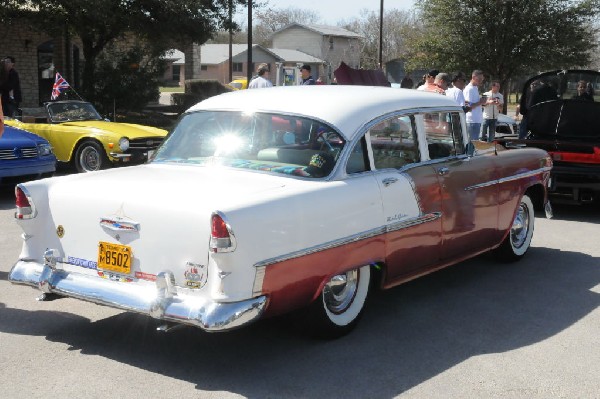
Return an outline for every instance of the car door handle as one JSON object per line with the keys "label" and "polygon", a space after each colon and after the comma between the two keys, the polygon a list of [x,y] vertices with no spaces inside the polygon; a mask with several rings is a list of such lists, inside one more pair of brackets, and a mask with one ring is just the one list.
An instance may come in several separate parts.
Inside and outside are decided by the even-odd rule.
{"label": "car door handle", "polygon": [[438,174],[441,176],[447,175],[449,172],[449,168],[447,167],[443,167],[438,169]]}
{"label": "car door handle", "polygon": [[390,177],[382,180],[382,184],[386,187],[398,181],[398,178]]}

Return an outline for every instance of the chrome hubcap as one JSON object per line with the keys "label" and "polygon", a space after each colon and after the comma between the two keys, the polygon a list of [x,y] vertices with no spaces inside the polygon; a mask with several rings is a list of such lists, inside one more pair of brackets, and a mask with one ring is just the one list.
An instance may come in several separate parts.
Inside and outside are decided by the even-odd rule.
{"label": "chrome hubcap", "polygon": [[326,285],[324,288],[324,302],[327,309],[333,313],[340,313],[346,310],[351,304],[356,294],[357,290],[359,275],[358,270],[354,270],[333,277]]}
{"label": "chrome hubcap", "polygon": [[82,150],[80,157],[80,163],[82,167],[85,171],[95,171],[99,169],[100,165],[100,155],[97,150],[91,147],[87,147]]}
{"label": "chrome hubcap", "polygon": [[526,241],[529,229],[530,216],[528,207],[524,204],[521,204],[518,210],[512,225],[510,235],[511,233],[511,238],[512,244],[514,248],[520,248]]}

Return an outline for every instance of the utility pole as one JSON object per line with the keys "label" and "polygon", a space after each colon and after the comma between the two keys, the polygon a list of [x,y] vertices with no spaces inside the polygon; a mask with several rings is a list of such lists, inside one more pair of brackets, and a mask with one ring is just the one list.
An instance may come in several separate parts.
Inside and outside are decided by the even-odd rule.
{"label": "utility pole", "polygon": [[233,8],[233,0],[229,0],[229,55],[229,81],[230,83],[233,79],[233,70],[232,49],[233,32],[232,28]]}
{"label": "utility pole", "polygon": [[380,22],[379,31],[379,68],[383,69],[382,57],[383,39],[383,16],[384,4],[384,0],[380,0],[380,17],[379,24]]}
{"label": "utility pole", "polygon": [[248,39],[247,47],[248,45],[247,52],[247,83],[249,84],[253,73],[252,68],[252,0],[248,0]]}

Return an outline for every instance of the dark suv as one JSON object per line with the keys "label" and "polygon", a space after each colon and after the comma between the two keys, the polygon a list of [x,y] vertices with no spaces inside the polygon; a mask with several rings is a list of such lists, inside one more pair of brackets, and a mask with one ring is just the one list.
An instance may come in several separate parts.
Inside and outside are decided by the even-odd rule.
{"label": "dark suv", "polygon": [[560,70],[543,73],[531,78],[525,83],[520,104],[520,111],[523,116],[520,132],[519,140],[506,139],[498,141],[509,147],[537,147],[546,150],[552,157],[554,164],[550,186],[550,192],[554,198],[579,203],[600,200],[600,72],[585,70]]}

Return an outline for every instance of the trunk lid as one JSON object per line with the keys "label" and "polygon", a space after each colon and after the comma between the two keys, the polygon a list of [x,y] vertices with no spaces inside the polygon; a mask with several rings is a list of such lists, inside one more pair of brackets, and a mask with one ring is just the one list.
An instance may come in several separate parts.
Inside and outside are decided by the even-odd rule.
{"label": "trunk lid", "polygon": [[[207,266],[209,250],[210,228],[210,218],[213,211],[226,211],[261,199],[288,182],[294,183],[294,179],[249,172],[231,171],[226,168],[190,166],[186,167],[162,164],[122,168],[80,175],[67,176],[53,180],[48,192],[48,200],[52,213],[49,233],[56,237],[60,225],[63,236],[58,240],[62,254],[71,264],[94,269],[93,262],[97,262],[100,242],[125,245],[131,248],[133,259],[131,270],[131,277],[151,276],[167,270],[174,272],[177,284],[185,286],[185,271],[191,267]],[[78,202],[72,202],[72,193],[77,193]]]}

